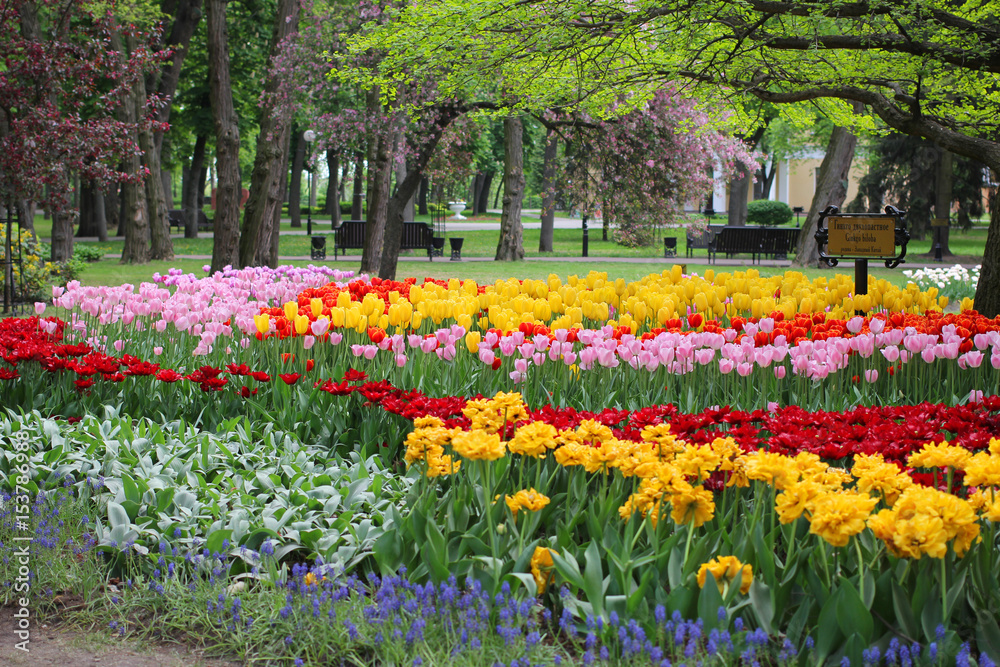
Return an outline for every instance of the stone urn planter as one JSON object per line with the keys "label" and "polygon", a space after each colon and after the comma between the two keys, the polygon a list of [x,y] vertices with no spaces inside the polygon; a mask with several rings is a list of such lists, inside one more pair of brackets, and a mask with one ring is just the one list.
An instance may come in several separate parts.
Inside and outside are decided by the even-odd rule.
{"label": "stone urn planter", "polygon": [[448,207],[454,214],[449,220],[467,220],[467,218],[461,215],[462,211],[466,208],[466,202],[449,202]]}

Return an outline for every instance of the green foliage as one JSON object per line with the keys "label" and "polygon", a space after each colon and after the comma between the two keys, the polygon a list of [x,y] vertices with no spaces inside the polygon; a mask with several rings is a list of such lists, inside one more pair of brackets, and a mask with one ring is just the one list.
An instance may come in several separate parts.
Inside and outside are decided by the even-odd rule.
{"label": "green foliage", "polygon": [[84,262],[96,262],[102,260],[106,252],[106,248],[102,246],[86,245],[80,245],[78,244],[74,246],[74,259]]}
{"label": "green foliage", "polygon": [[[163,423],[120,416],[108,405],[103,419],[91,415],[74,425],[43,418],[38,412],[19,416],[7,413],[0,425],[6,441],[24,431],[33,445],[28,460],[32,485],[39,486],[68,477],[82,496],[93,500],[105,517],[94,526],[98,550],[112,554],[129,539],[155,543],[181,532],[180,544],[193,545],[224,529],[232,545],[258,548],[263,539],[282,537],[284,553],[323,557],[324,561],[351,570],[371,555],[372,544],[381,535],[382,513],[412,483],[409,479],[388,475],[376,458],[363,459],[356,451],[343,458],[327,449],[302,444],[294,434],[280,431],[270,424],[236,420],[225,423],[218,433],[205,432],[180,421]],[[0,489],[12,489],[17,472],[7,457],[0,459]],[[93,486],[102,477],[103,485]]]}
{"label": "green foliage", "polygon": [[748,209],[747,222],[752,225],[771,226],[777,226],[787,224],[792,220],[793,214],[792,209],[786,204],[782,202],[769,200],[756,200],[748,204]]}
{"label": "green foliage", "polygon": [[[46,259],[49,254],[49,247],[39,243],[31,231],[20,229],[19,234],[12,241],[12,256],[15,300],[34,301],[44,298],[54,266]],[[6,226],[0,223],[0,267],[6,262]],[[0,289],[2,287],[4,273],[0,273]]]}

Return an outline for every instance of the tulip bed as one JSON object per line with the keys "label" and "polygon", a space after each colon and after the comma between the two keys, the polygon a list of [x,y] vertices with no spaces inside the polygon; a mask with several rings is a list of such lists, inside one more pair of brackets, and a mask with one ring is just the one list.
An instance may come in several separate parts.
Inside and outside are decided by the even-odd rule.
{"label": "tulip bed", "polygon": [[[686,276],[677,267],[629,284],[600,274],[543,281],[380,281],[315,268],[229,271],[202,278],[174,271],[143,285],[90,288],[71,283],[28,318],[0,320],[0,399],[7,408],[0,473],[7,545],[18,495],[42,501],[57,482],[95,521],[73,548],[115,576],[145,581],[133,603],[165,609],[172,594],[209,607],[211,640],[249,657],[319,663],[322,652],[296,634],[311,634],[322,610],[325,648],[355,662],[431,659],[532,664],[570,661],[816,664],[992,664],[1000,659],[1000,370],[1000,322],[968,309],[947,313],[937,290],[872,281],[862,296],[844,275],[810,281],[796,272],[766,278],[753,271]],[[249,604],[289,635],[286,643],[245,623]],[[428,607],[451,608],[452,620],[430,619]]]}

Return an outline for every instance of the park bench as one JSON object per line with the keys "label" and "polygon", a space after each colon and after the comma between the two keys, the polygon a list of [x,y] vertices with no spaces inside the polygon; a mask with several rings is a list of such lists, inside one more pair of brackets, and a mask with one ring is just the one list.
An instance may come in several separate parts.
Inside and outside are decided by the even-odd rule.
{"label": "park bench", "polygon": [[[403,222],[402,236],[399,250],[427,250],[429,260],[433,261],[433,228],[428,224],[421,222]],[[346,220],[335,230],[334,241],[334,258],[337,259],[337,251],[341,250],[345,256],[347,249],[364,249],[365,221],[351,220]]]}
{"label": "park bench", "polygon": [[[185,223],[183,210],[179,209],[173,209],[168,211],[169,224],[171,228],[176,228],[179,233],[185,227]],[[210,230],[213,227],[202,209],[197,212],[198,218],[198,227],[200,231]]]}
{"label": "park bench", "polygon": [[795,250],[800,230],[796,228],[787,228],[726,226],[719,230],[709,248],[709,260],[721,253],[730,258],[738,254],[751,254],[753,262],[758,262],[761,257],[768,256],[775,258],[784,257]]}
{"label": "park bench", "polygon": [[709,257],[712,253],[711,247],[716,235],[723,227],[718,225],[714,226],[710,225],[707,230],[699,231],[693,231],[689,228],[686,232],[686,257],[692,258],[694,249],[705,249],[709,250]]}

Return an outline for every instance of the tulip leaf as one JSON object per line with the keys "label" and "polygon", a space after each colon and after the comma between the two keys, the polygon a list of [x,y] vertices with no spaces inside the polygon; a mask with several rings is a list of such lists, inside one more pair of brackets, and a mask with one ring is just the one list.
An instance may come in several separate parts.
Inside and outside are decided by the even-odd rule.
{"label": "tulip leaf", "polygon": [[837,621],[843,634],[849,637],[854,633],[860,634],[866,644],[871,639],[874,632],[874,623],[873,618],[853,584],[846,580],[842,580],[838,588]]}
{"label": "tulip leaf", "polygon": [[724,603],[714,576],[711,572],[707,572],[704,585],[701,589],[698,600],[698,616],[705,624],[706,631],[719,627],[720,623],[719,618],[719,609],[724,607]]}
{"label": "tulip leaf", "polygon": [[774,614],[774,610],[769,587],[759,579],[754,579],[751,584],[749,594],[752,608],[759,623],[769,635],[774,634],[772,626],[772,622]]}
{"label": "tulip leaf", "polygon": [[980,652],[988,655],[995,664],[1000,664],[1000,627],[995,616],[983,610],[977,610],[977,620],[976,631],[977,645]]}
{"label": "tulip leaf", "polygon": [[820,612],[817,629],[816,648],[818,655],[817,664],[821,664],[841,642],[843,638],[838,621],[838,607],[843,588],[842,587],[835,590],[827,599],[823,605]]}
{"label": "tulip leaf", "polygon": [[604,608],[604,595],[605,591],[603,569],[598,545],[596,540],[592,540],[584,553],[585,565],[583,578],[585,591],[589,602],[593,605],[596,614],[603,614]]}

